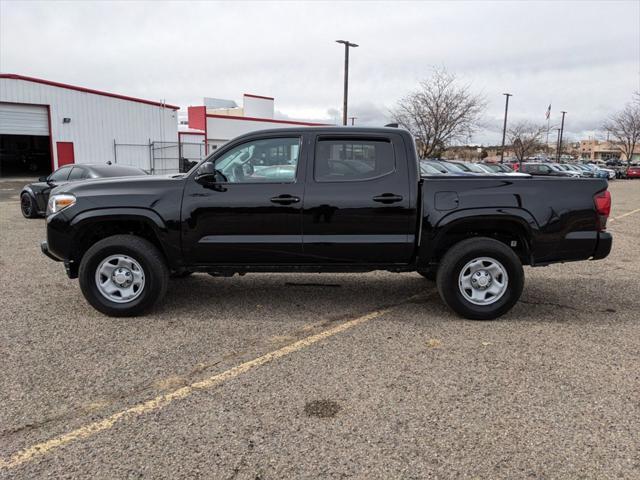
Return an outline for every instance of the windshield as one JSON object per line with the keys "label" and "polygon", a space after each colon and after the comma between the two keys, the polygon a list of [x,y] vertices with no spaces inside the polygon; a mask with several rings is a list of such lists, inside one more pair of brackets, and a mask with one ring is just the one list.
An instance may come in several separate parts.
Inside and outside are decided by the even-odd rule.
{"label": "windshield", "polygon": [[451,162],[447,164],[450,165],[451,165],[457,168],[461,171],[465,172],[469,172],[473,171],[466,165],[461,163],[454,162]]}
{"label": "windshield", "polygon": [[[478,165],[471,163],[463,163],[465,164],[461,164],[461,166],[465,166],[469,171],[476,173],[488,173],[487,171],[482,168]],[[488,172],[491,173],[493,172]]]}
{"label": "windshield", "polygon": [[465,171],[464,169],[459,166],[458,165],[446,162],[439,162],[442,166],[450,172],[453,173],[464,173]]}
{"label": "windshield", "polygon": [[426,165],[434,169],[440,173],[441,173],[445,174],[450,172],[442,165],[436,162],[421,162],[421,165]]}
{"label": "windshield", "polygon": [[424,175],[440,175],[445,172],[441,171],[437,169],[433,166],[424,162],[421,162],[420,165],[421,173]]}

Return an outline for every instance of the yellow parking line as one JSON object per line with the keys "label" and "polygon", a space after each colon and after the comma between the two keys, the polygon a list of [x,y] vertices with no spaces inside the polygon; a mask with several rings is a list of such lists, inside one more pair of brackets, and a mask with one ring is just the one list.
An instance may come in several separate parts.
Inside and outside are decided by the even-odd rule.
{"label": "yellow parking line", "polygon": [[633,210],[622,215],[612,218],[607,221],[611,222],[629,216],[636,213],[640,212],[640,208]]}
{"label": "yellow parking line", "polygon": [[375,311],[346,322],[314,335],[308,337],[244,363],[218,374],[172,391],[113,414],[105,419],[91,423],[77,429],[32,446],[18,452],[6,460],[0,458],[0,468],[5,469],[16,467],[51,452],[56,449],[71,443],[94,435],[102,431],[112,428],[118,421],[138,416],[151,411],[160,409],[177,400],[186,398],[196,391],[209,389],[234,378],[253,369],[290,354],[356,326],[381,316],[392,309],[387,308]]}

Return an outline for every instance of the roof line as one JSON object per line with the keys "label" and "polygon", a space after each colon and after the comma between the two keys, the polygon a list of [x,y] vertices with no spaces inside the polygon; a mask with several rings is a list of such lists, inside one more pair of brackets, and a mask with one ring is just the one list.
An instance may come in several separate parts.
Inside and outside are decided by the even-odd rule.
{"label": "roof line", "polygon": [[36,83],[88,93],[130,101],[156,106],[163,107],[174,110],[179,110],[180,107],[177,106],[128,96],[101,91],[67,84],[38,78],[14,74],[0,74],[0,79],[4,78],[9,79],[28,81]]}
{"label": "roof line", "polygon": [[238,116],[225,115],[211,114],[207,113],[205,117],[212,118],[219,118],[235,120],[254,121],[266,122],[284,124],[298,125],[309,126],[334,126],[331,124],[327,124],[310,122],[296,121],[282,120],[263,118],[254,117]]}
{"label": "roof line", "polygon": [[274,100],[274,97],[265,96],[252,94],[248,93],[244,93],[243,96],[245,97],[249,97],[253,98],[270,100]]}

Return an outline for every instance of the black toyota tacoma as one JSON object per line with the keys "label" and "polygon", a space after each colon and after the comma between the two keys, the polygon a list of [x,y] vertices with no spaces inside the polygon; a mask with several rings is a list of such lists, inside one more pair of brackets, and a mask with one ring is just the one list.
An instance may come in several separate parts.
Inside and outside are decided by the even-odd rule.
{"label": "black toyota tacoma", "polygon": [[89,304],[109,316],[141,315],[165,295],[170,277],[202,272],[222,277],[251,272],[365,272],[369,271],[416,272],[436,281],[441,297],[457,314],[470,319],[493,319],[507,312],[520,298],[524,282],[523,265],[542,266],[557,262],[605,258],[611,250],[612,238],[605,230],[611,203],[606,180],[501,176],[421,176],[414,141],[407,131],[391,128],[326,128],[272,129],[245,135],[231,141],[184,174],[84,181],[60,187],[50,198],[47,213],[47,240],[41,248],[48,257],[63,261],[69,278],[79,278],[81,289]]}

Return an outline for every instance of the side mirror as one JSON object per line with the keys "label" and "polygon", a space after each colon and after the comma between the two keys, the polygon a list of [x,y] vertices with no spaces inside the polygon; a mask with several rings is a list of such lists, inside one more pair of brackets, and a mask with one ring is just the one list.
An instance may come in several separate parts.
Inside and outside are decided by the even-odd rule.
{"label": "side mirror", "polygon": [[216,179],[216,171],[212,162],[206,162],[200,166],[196,172],[195,178],[196,182],[204,185],[211,184],[215,183]]}
{"label": "side mirror", "polygon": [[221,183],[225,183],[227,180],[221,172],[217,170],[212,162],[206,162],[199,167],[194,178],[196,182],[204,186],[209,187],[214,187]]}
{"label": "side mirror", "polygon": [[48,178],[48,176],[42,176],[40,177],[39,177],[38,181],[41,182],[47,182]]}

